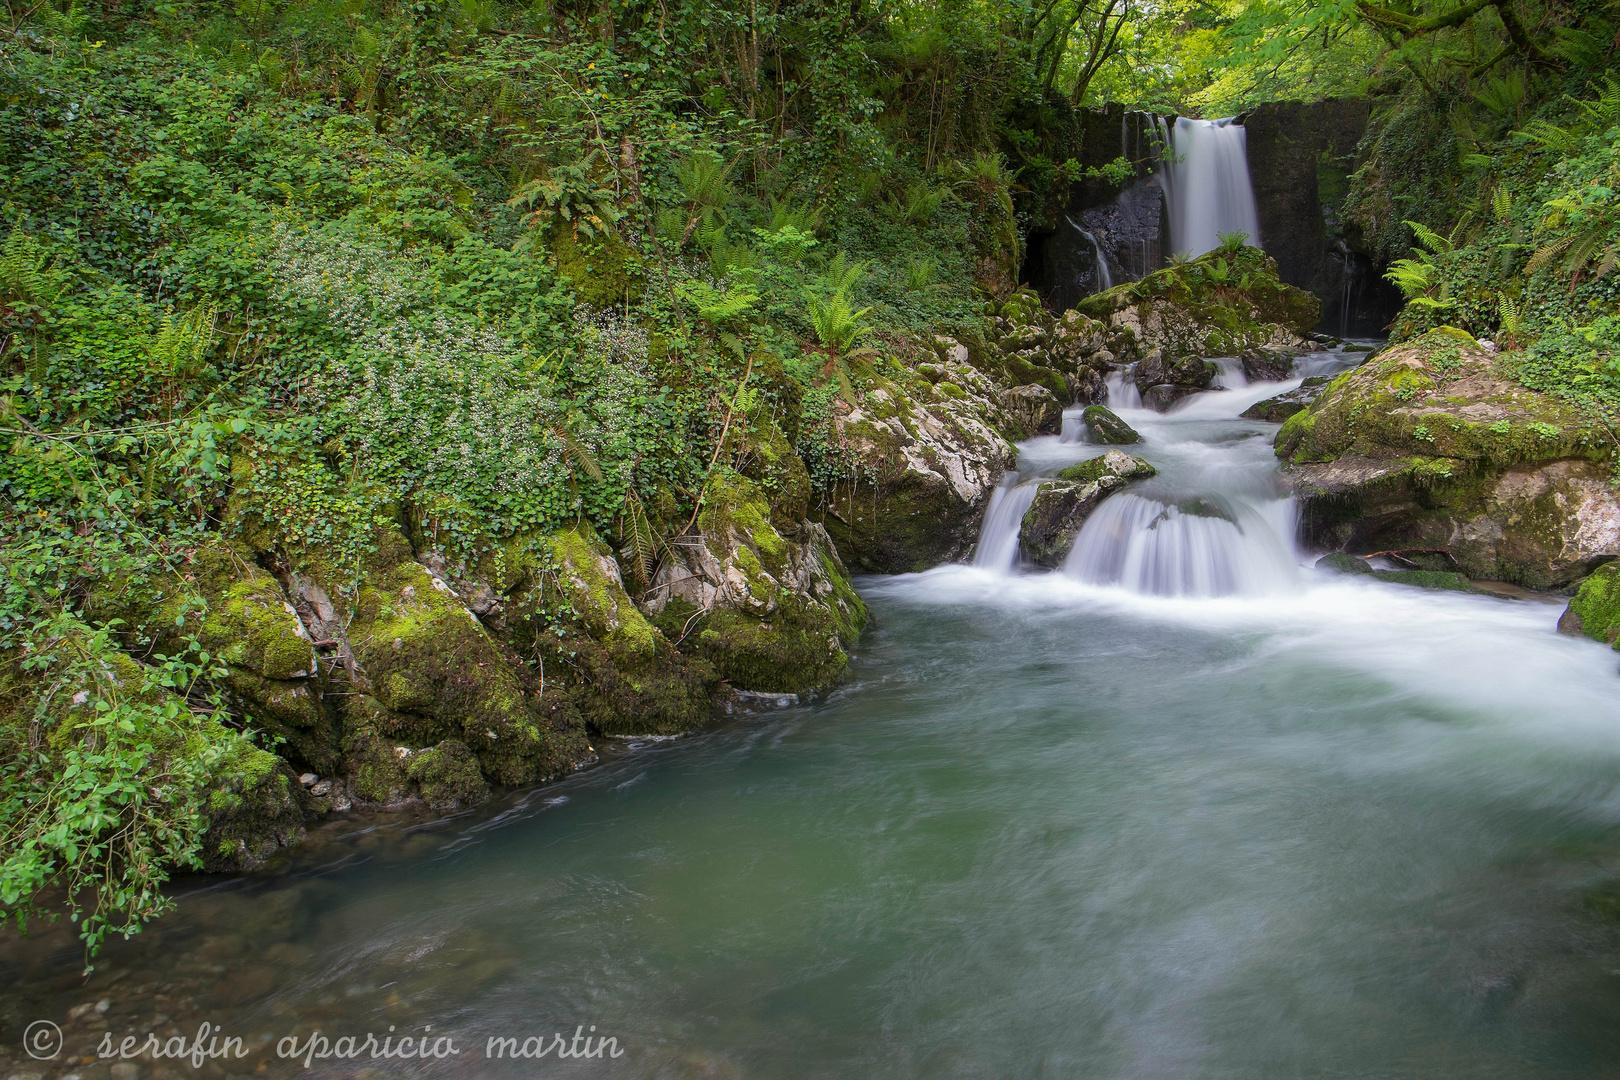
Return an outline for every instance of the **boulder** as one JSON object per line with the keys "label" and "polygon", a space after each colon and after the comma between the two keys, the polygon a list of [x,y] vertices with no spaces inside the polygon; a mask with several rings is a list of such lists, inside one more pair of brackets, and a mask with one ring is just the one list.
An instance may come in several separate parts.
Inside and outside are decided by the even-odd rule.
{"label": "boulder", "polygon": [[1352,575],[1364,575],[1386,582],[1438,590],[1483,593],[1463,575],[1455,572],[1434,570],[1375,570],[1368,559],[1342,552],[1335,552],[1321,558],[1315,564],[1316,568]]}
{"label": "boulder", "polygon": [[1007,412],[1017,419],[1020,425],[1031,434],[1055,434],[1061,428],[1063,407],[1047,387],[1039,385],[1024,385],[1001,392],[1000,399]]}
{"label": "boulder", "polygon": [[1137,358],[1159,348],[1167,357],[1235,356],[1249,348],[1266,347],[1290,349],[1307,345],[1303,335],[1314,330],[1322,308],[1315,296],[1278,281],[1276,263],[1256,247],[1244,247],[1236,251],[1218,250],[1084,299],[1077,308],[1085,316],[1105,322],[1123,340],[1131,341]]}
{"label": "boulder", "polygon": [[1116,451],[1111,451],[1064,470],[1055,479],[1042,483],[1020,524],[1020,547],[1036,565],[1052,568],[1061,567],[1086,519],[1105,498],[1134,480],[1154,475],[1155,469],[1144,460]]}
{"label": "boulder", "polygon": [[1334,379],[1309,408],[1286,419],[1275,443],[1301,501],[1305,540],[1322,547],[1366,550],[1421,549],[1446,552],[1454,566],[1469,578],[1507,581],[1535,588],[1555,588],[1573,583],[1620,552],[1620,500],[1609,481],[1609,439],[1595,422],[1560,400],[1519,386],[1498,369],[1493,355],[1461,331],[1444,328],[1384,350],[1375,359]]}
{"label": "boulder", "polygon": [[964,556],[975,542],[982,515],[1000,479],[1015,464],[1016,452],[1004,431],[1019,429],[998,400],[1000,387],[979,369],[956,358],[968,354],[964,346],[942,345],[938,362],[917,367],[928,381],[907,387],[894,383],[867,393],[856,405],[837,398],[830,405],[825,429],[801,439],[801,447],[812,443],[814,453],[834,454],[859,465],[831,481],[819,481],[814,518],[825,528],[845,563],[870,573],[899,573],[923,570]]}
{"label": "boulder", "polygon": [[1329,380],[1323,376],[1313,376],[1304,379],[1299,387],[1279,395],[1265,399],[1252,405],[1240,415],[1244,418],[1280,424],[1296,413],[1302,411],[1321,394]]}
{"label": "boulder", "polygon": [[1122,445],[1140,442],[1141,436],[1107,407],[1100,405],[1091,405],[1083,411],[1081,418],[1085,431],[1086,441],[1093,444],[1112,445]]}
{"label": "boulder", "polygon": [[1152,387],[1142,393],[1142,402],[1145,407],[1161,413],[1168,412],[1183,399],[1202,392],[1195,387],[1167,383]]}
{"label": "boulder", "polygon": [[1583,581],[1557,624],[1560,632],[1585,636],[1620,648],[1620,562],[1609,562],[1599,567]]}
{"label": "boulder", "polygon": [[1239,358],[1245,377],[1251,382],[1274,382],[1286,380],[1292,376],[1296,364],[1295,355],[1280,349],[1262,347],[1245,350]]}

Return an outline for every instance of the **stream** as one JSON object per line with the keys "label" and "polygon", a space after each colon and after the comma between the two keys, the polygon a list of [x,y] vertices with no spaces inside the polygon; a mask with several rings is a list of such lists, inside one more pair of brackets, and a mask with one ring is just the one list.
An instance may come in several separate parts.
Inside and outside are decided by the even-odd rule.
{"label": "stream", "polygon": [[[139,1076],[562,1076],[772,1078],[1596,1077],[1620,1075],[1620,686],[1612,650],[1555,633],[1558,603],[1428,591],[1318,572],[1292,544],[1292,504],[1276,484],[1271,425],[1236,418],[1250,404],[1298,383],[1250,386],[1227,364],[1224,391],[1196,396],[1166,416],[1134,408],[1120,382],[1114,400],[1161,474],[1102,504],[1061,572],[1020,570],[1012,505],[1030,481],[1102,450],[1058,435],[1030,441],[988,521],[978,563],[859,583],[874,613],[845,683],[817,702],[732,719],[699,736],[626,742],[599,767],[451,818],[358,815],[324,824],[281,872],[186,882],[177,910],[131,941],[113,941],[87,982],[65,928],[0,941],[0,1039],[14,1049],[27,1022],[46,1018],[64,1028],[68,1054],[92,1059],[102,1035],[191,1034],[205,1021],[242,1040],[246,1056],[202,1063],[135,1059]],[[461,1052],[452,1059],[363,1061],[277,1056],[285,1038],[386,1036],[450,1035]],[[576,1037],[591,1026],[621,1057],[489,1061],[489,1038]],[[108,1077],[109,1063],[30,1062],[17,1053],[6,1075]]]}

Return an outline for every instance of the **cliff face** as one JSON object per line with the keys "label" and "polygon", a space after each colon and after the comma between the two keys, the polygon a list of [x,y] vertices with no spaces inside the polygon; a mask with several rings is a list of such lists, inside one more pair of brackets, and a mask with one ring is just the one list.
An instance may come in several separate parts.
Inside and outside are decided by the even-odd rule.
{"label": "cliff face", "polygon": [[[1381,277],[1382,268],[1344,236],[1339,213],[1370,117],[1370,103],[1363,99],[1337,99],[1311,103],[1269,102],[1240,117],[1247,130],[1247,148],[1264,249],[1276,262],[1281,281],[1314,294],[1322,303],[1321,329],[1343,336],[1378,335],[1400,307],[1400,294]],[[1157,117],[1113,104],[1082,115],[1083,151],[1076,162],[1089,170],[1100,170],[1121,157],[1134,164],[1133,174],[1118,182],[1095,176],[1071,184],[1069,203],[1030,233],[1023,278],[1055,312],[1069,309],[1087,296],[1162,268],[1171,249],[1163,190],[1155,173]]]}

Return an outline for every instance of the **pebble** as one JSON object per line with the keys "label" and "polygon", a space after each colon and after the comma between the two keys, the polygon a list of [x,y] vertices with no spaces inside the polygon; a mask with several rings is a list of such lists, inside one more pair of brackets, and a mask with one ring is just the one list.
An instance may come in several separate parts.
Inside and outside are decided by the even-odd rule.
{"label": "pebble", "polygon": [[317,783],[319,777],[313,773],[306,773],[299,776],[299,781],[302,786],[309,787]]}
{"label": "pebble", "polygon": [[332,781],[328,780],[322,780],[311,787],[311,793],[318,797],[323,797],[331,793],[332,787]]}

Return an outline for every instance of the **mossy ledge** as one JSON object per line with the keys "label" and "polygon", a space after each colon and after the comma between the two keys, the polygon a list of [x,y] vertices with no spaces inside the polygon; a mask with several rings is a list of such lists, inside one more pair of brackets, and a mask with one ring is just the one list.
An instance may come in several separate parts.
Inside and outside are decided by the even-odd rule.
{"label": "mossy ledge", "polygon": [[1571,405],[1515,383],[1492,352],[1462,331],[1442,327],[1384,350],[1368,363],[1336,377],[1308,408],[1288,418],[1277,433],[1276,450],[1302,499],[1304,539],[1316,547],[1360,553],[1409,549],[1442,552],[1452,567],[1471,578],[1506,581],[1540,589],[1569,586],[1620,551],[1620,505],[1611,482],[1615,445],[1605,430]]}

